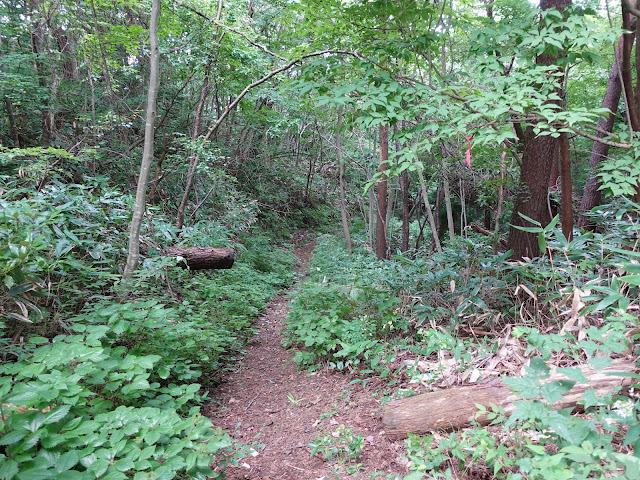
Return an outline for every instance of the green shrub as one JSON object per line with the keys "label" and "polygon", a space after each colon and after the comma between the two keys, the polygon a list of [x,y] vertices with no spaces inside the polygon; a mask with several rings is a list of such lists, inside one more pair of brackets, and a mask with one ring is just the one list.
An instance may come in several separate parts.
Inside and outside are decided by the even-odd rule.
{"label": "green shrub", "polygon": [[[200,385],[171,385],[164,388],[149,380],[160,357],[156,355],[139,356],[128,353],[124,346],[112,348],[102,346],[102,341],[110,332],[107,326],[88,326],[84,335],[57,336],[50,341],[45,338],[33,337],[30,342],[39,346],[24,359],[0,366],[1,431],[0,444],[5,447],[1,456],[0,478],[20,480],[34,478],[79,479],[173,478],[185,474],[197,479],[216,475],[209,465],[222,450],[230,446],[229,437],[221,431],[213,429],[210,421],[200,415],[197,408],[192,408],[185,419],[174,410],[192,400]],[[150,395],[160,401],[157,407],[145,406]]]}

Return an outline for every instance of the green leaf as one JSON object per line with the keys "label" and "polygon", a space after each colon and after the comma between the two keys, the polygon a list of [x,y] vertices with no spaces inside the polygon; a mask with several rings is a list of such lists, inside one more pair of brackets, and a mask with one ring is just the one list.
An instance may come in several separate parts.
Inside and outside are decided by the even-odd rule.
{"label": "green leaf", "polygon": [[607,357],[593,357],[588,360],[589,365],[590,365],[597,370],[601,370],[606,367],[610,365],[613,361],[611,358]]}
{"label": "green leaf", "polygon": [[57,407],[49,412],[46,416],[43,422],[44,424],[48,424],[57,422],[64,418],[68,413],[71,407],[70,405],[62,405]]}
{"label": "green leaf", "polygon": [[57,472],[61,473],[71,469],[77,464],[79,460],[79,454],[75,451],[70,451],[63,454],[60,458],[55,466]]}
{"label": "green leaf", "polygon": [[544,399],[551,403],[553,403],[562,400],[563,396],[567,393],[572,389],[576,382],[569,380],[559,380],[550,382],[543,385],[541,389],[541,393]]}
{"label": "green leaf", "polygon": [[4,278],[4,282],[5,286],[9,289],[11,289],[15,283],[15,281],[12,276],[6,275]]}
{"label": "green leaf", "polygon": [[581,369],[577,367],[567,367],[563,368],[557,368],[556,372],[564,375],[578,383],[587,383],[588,381],[584,375]]}
{"label": "green leaf", "polygon": [[636,423],[630,427],[626,433],[624,443],[624,445],[629,445],[633,443],[635,444],[640,438],[640,425]]}
{"label": "green leaf", "polygon": [[64,471],[66,472],[58,473],[56,476],[56,480],[83,480],[87,478],[85,473],[84,473],[77,471]]}
{"label": "green leaf", "polygon": [[545,447],[542,445],[526,444],[525,447],[526,448],[534,453],[538,455],[543,455],[547,452],[546,451]]}
{"label": "green leaf", "polygon": [[18,463],[13,460],[7,460],[0,464],[0,480],[9,480],[13,479],[18,472]]}
{"label": "green leaf", "polygon": [[541,357],[532,357],[529,364],[525,369],[529,373],[536,375],[546,376],[549,372],[549,368]]}
{"label": "green leaf", "polygon": [[19,480],[49,480],[57,478],[57,473],[53,470],[39,468],[35,468],[27,469],[21,469],[16,477]]}
{"label": "green leaf", "polygon": [[14,430],[0,437],[0,445],[6,445],[6,446],[15,444],[21,440],[26,436],[27,432],[18,430]]}
{"label": "green leaf", "polygon": [[410,475],[405,476],[403,480],[421,480],[424,478],[425,474],[425,473],[419,471],[415,471],[409,474]]}
{"label": "green leaf", "polygon": [[121,472],[125,472],[129,470],[135,469],[135,465],[133,461],[127,458],[124,458],[117,460],[113,465],[114,468]]}

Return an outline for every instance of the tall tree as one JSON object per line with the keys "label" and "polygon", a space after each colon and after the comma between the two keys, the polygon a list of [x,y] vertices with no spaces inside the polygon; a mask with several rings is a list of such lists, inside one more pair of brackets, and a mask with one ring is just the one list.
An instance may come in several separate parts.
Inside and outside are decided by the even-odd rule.
{"label": "tall tree", "polygon": [[348,255],[352,253],[351,237],[350,234],[347,213],[346,202],[345,183],[344,179],[345,167],[344,160],[342,154],[341,130],[343,113],[343,106],[341,104],[338,110],[338,118],[336,128],[336,154],[339,166],[339,178],[340,200],[340,206],[342,226],[345,237]]}
{"label": "tall tree", "polygon": [[[519,188],[515,202],[508,243],[513,252],[513,258],[533,257],[541,255],[536,234],[519,230],[517,226],[532,226],[520,214],[525,215],[544,226],[552,220],[548,204],[549,182],[553,162],[557,161],[557,139],[549,135],[538,135],[535,131],[534,125],[530,124],[525,129],[520,139],[524,144],[521,166]],[[562,11],[564,7],[571,5],[571,0],[541,0],[540,5],[541,10],[556,9]],[[558,55],[544,53],[536,57],[536,64],[547,66],[555,65],[558,59]]]}
{"label": "tall tree", "polygon": [[379,136],[380,162],[378,170],[382,175],[377,185],[377,204],[376,227],[376,254],[379,261],[387,257],[388,244],[387,239],[386,213],[387,207],[387,180],[386,171],[388,167],[389,153],[389,141],[388,136],[389,128],[389,124],[381,124],[379,128]]}
{"label": "tall tree", "polygon": [[159,64],[158,29],[158,21],[160,9],[160,0],[153,0],[149,30],[150,46],[150,70],[149,87],[147,97],[144,144],[133,215],[130,228],[127,261],[123,275],[125,279],[131,278],[132,274],[139,262],[139,238],[142,221],[146,208],[146,192],[150,169],[153,158],[153,152],[155,131],[154,127],[156,111],[156,105],[159,83]]}
{"label": "tall tree", "polygon": [[[578,222],[578,227],[583,228],[590,228],[589,219],[585,214],[601,203],[601,198],[600,183],[596,174],[596,169],[600,162],[607,157],[610,146],[606,143],[595,141],[594,140],[589,161],[589,172],[580,204],[580,212],[582,212]],[[604,138],[607,134],[612,132],[619,103],[622,91],[622,86],[618,64],[622,56],[624,39],[621,37],[616,48],[613,62],[608,79],[605,95],[602,102],[602,107],[611,111],[611,114],[599,119],[597,125],[596,137],[600,138]],[[632,27],[636,28],[637,22],[634,22]]]}
{"label": "tall tree", "polygon": [[562,231],[564,235],[568,240],[572,240],[573,230],[573,207],[572,180],[570,158],[570,148],[568,136],[566,132],[561,132],[559,139],[560,164],[561,180]]}
{"label": "tall tree", "polygon": [[[192,135],[192,140],[195,142],[200,135],[202,116],[209,92],[211,70],[213,58],[215,52],[211,51],[207,60],[203,82],[199,101],[196,109]],[[184,192],[176,213],[176,228],[182,228],[184,224],[184,219],[187,203],[192,189],[199,160],[198,152],[193,152],[190,157]],[[214,37],[216,40],[216,50],[222,40],[222,36],[218,37],[218,23],[221,17],[223,8],[223,0],[219,0],[217,13],[215,21],[216,25],[214,29]]]}

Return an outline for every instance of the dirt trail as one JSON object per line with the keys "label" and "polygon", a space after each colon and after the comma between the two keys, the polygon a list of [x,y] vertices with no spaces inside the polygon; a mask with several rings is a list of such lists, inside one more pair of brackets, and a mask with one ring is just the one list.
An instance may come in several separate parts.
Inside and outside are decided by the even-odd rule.
{"label": "dirt trail", "polygon": [[[392,478],[387,474],[397,474],[400,478],[407,473],[400,454],[404,451],[403,442],[389,442],[381,428],[379,400],[373,396],[377,386],[369,384],[364,388],[359,385],[348,385],[354,377],[329,371],[310,373],[298,370],[292,359],[294,352],[283,348],[281,331],[288,311],[287,291],[274,299],[256,325],[260,332],[247,344],[247,352],[236,371],[211,393],[217,404],[208,408],[205,413],[213,419],[214,424],[228,431],[236,439],[246,445],[255,441],[262,445],[253,455],[241,460],[239,468],[227,468],[228,479],[272,480],[371,479],[374,472],[385,472],[374,478]],[[361,453],[357,458],[347,463],[311,455],[310,442],[336,431],[341,424],[352,429],[353,434],[363,436],[364,442]],[[308,268],[310,255],[315,245],[306,235],[296,241],[295,254],[299,257],[298,278],[301,279]],[[347,467],[356,472],[348,475]]]}

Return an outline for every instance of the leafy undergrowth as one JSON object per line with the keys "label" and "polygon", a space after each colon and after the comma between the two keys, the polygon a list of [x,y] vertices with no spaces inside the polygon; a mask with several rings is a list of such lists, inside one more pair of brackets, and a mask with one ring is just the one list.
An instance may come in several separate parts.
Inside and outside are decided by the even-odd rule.
{"label": "leafy undergrowth", "polygon": [[[10,174],[0,178],[0,321],[0,479],[160,479],[221,477],[225,464],[244,454],[245,447],[233,443],[227,435],[199,413],[199,406],[206,397],[206,384],[211,383],[241,350],[252,331],[252,321],[272,296],[293,281],[293,255],[287,250],[272,247],[268,238],[253,229],[250,242],[229,235],[226,229],[197,225],[179,240],[169,220],[152,208],[153,228],[143,233],[150,253],[130,283],[119,281],[132,199],[110,186],[107,178],[85,177],[81,186],[54,180],[38,186],[38,171],[32,178]],[[239,256],[232,270],[194,273],[175,267],[175,260],[153,255],[155,244],[177,242],[230,247],[232,240]]]}
{"label": "leafy undergrowth", "polygon": [[[493,405],[479,406],[479,412],[489,415],[492,427],[477,426],[449,434],[411,435],[406,443],[406,457],[412,472],[404,480],[430,478],[574,479],[612,477],[632,479],[640,477],[640,399],[636,373],[620,372],[632,389],[623,391],[618,387],[606,392],[589,389],[582,395],[580,414],[551,408],[577,383],[586,383],[583,366],[599,370],[621,358],[633,363],[637,352],[640,277],[636,204],[601,207],[594,220],[600,223],[600,233],[582,233],[569,242],[553,223],[544,229],[532,224],[530,230],[538,234],[544,257],[521,262],[508,261],[509,253],[495,255],[481,237],[459,239],[438,254],[424,254],[412,259],[399,257],[393,262],[377,262],[372,253],[362,248],[349,257],[338,239],[323,236],[319,241],[308,280],[296,291],[288,321],[288,342],[302,348],[296,358],[301,366],[313,369],[323,365],[352,371],[364,381],[370,375],[389,377],[388,399],[463,384],[472,384],[500,374],[519,399],[511,416]],[[561,368],[566,380],[549,380],[551,367]]]}

